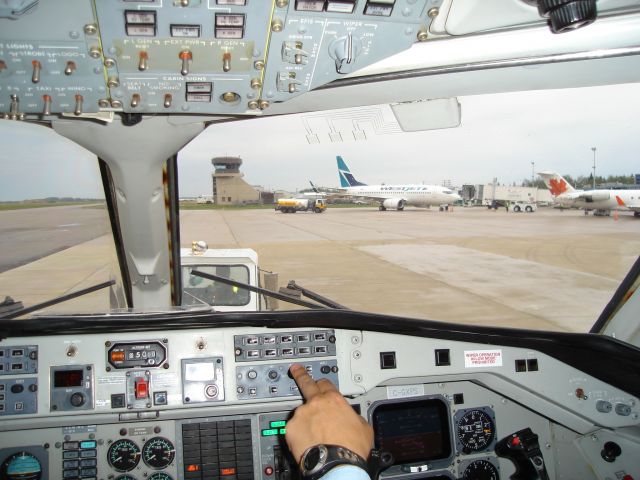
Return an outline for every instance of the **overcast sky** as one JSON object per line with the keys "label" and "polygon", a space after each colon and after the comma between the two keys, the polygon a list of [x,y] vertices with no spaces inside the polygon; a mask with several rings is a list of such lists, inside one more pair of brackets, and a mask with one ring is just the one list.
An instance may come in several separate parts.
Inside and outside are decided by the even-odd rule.
{"label": "overcast sky", "polygon": [[[497,177],[500,183],[520,182],[531,175],[533,160],[536,170],[555,170],[575,176],[590,174],[593,161],[592,147],[596,146],[596,168],[599,175],[640,173],[640,83],[610,87],[501,94],[459,98],[462,108],[462,125],[457,128],[402,134],[388,106],[333,112],[258,119],[211,126],[182,150],[179,156],[180,196],[211,194],[211,157],[228,155],[239,156],[243,159],[242,170],[248,183],[274,189],[294,190],[307,187],[309,179],[322,186],[338,186],[335,156],[342,155],[357,179],[366,183],[440,183],[449,179],[454,185],[486,183]],[[0,201],[53,196],[96,197],[101,189],[95,158],[90,153],[44,127],[18,122],[0,121]],[[354,132],[364,132],[366,139],[355,140]],[[341,140],[331,142],[329,132]],[[319,143],[308,143],[317,137]]]}

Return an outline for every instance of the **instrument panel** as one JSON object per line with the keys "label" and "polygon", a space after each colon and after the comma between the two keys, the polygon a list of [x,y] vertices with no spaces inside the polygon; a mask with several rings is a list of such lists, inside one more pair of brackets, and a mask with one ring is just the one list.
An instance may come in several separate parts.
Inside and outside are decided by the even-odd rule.
{"label": "instrument panel", "polygon": [[[284,442],[287,422],[301,397],[287,371],[292,362],[302,363],[313,377],[332,379],[353,406],[374,427],[376,447],[393,454],[395,463],[382,473],[382,478],[496,479],[509,477],[516,469],[511,460],[497,455],[496,442],[528,427],[535,433],[548,471],[554,475],[560,453],[553,440],[559,436],[580,440],[607,423],[611,428],[634,425],[635,403],[628,401],[631,415],[601,411],[595,406],[604,401],[619,403],[624,393],[584,375],[541,353],[509,347],[494,349],[491,354],[478,345],[380,333],[333,329],[295,329],[282,331],[263,328],[226,328],[138,333],[125,332],[115,337],[96,334],[18,338],[0,343],[0,349],[17,363],[32,362],[17,375],[9,368],[0,377],[2,416],[0,427],[0,478],[208,479],[229,480],[285,480],[297,478],[299,471]],[[552,370],[558,380],[531,395],[531,385],[548,383],[542,375]],[[583,390],[594,396],[593,401],[575,398],[575,381],[580,378]],[[517,371],[523,357],[529,359],[530,371]]]}

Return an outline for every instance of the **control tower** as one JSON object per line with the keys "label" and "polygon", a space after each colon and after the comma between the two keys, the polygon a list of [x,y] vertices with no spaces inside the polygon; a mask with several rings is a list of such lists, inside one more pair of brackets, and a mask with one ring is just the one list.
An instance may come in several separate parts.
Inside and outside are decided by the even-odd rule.
{"label": "control tower", "polygon": [[226,156],[222,157],[216,157],[211,160],[214,170],[212,177],[213,191],[212,191],[215,204],[222,205],[239,205],[260,203],[260,192],[249,184],[241,177],[245,176],[240,172],[240,167],[243,161],[238,157],[233,157]]}

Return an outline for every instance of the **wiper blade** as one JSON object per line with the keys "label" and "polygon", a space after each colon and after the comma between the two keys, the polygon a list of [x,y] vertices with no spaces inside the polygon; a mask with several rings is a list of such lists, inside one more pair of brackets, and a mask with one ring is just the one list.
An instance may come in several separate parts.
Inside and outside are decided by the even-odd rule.
{"label": "wiper blade", "polygon": [[112,280],[70,293],[29,307],[26,307],[9,313],[0,317],[0,319],[12,319],[47,307],[73,299],[96,291],[111,286],[115,284],[115,280]]}
{"label": "wiper blade", "polygon": [[280,300],[309,308],[317,309],[319,308],[324,309],[328,308],[327,306],[310,302],[292,297],[291,296],[251,285],[241,282],[216,275],[200,271],[193,269],[190,273],[196,276],[215,281],[265,295]]}
{"label": "wiper blade", "polygon": [[317,293],[310,290],[299,285],[292,279],[287,285],[287,289],[298,291],[303,295],[317,302],[327,306],[334,309],[349,309],[346,307]]}

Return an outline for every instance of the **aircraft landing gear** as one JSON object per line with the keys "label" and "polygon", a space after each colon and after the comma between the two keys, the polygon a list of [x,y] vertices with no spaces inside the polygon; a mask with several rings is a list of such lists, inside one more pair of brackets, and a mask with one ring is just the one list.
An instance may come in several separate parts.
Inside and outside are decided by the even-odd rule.
{"label": "aircraft landing gear", "polygon": [[386,211],[386,207],[383,207],[385,206],[381,204],[380,206],[379,204],[379,211]]}

